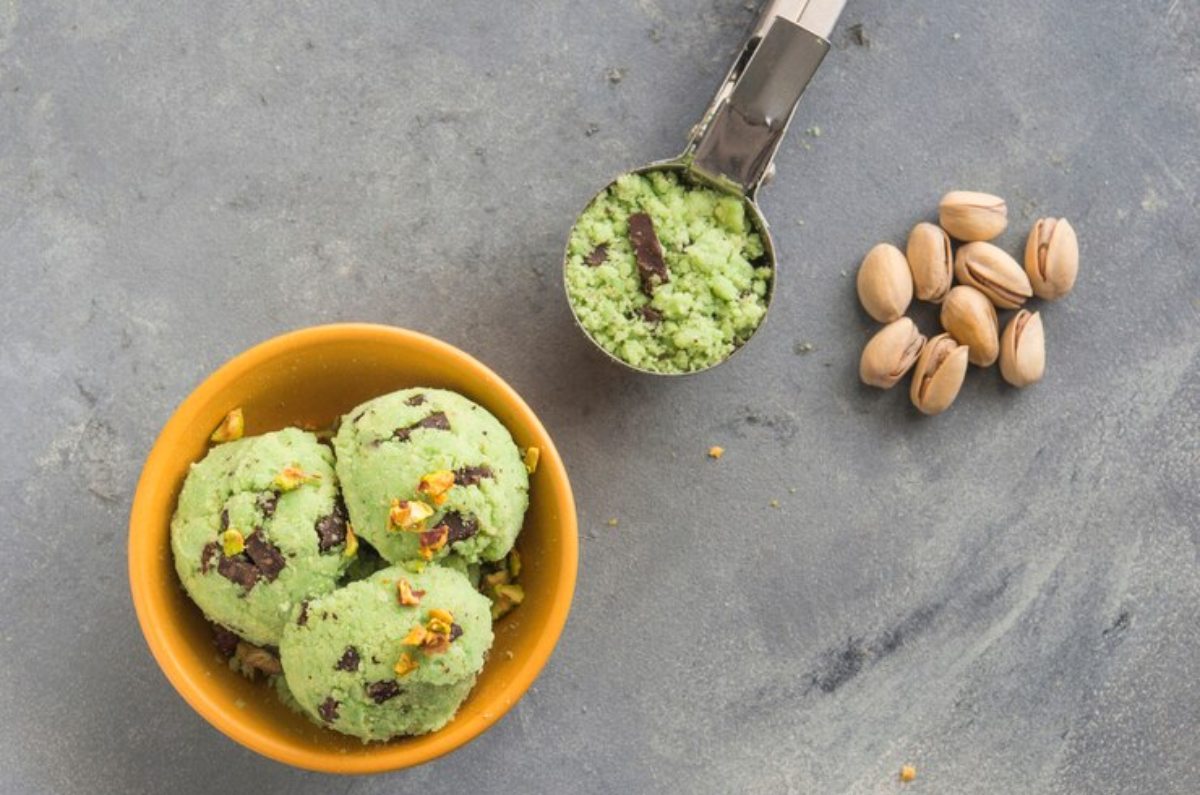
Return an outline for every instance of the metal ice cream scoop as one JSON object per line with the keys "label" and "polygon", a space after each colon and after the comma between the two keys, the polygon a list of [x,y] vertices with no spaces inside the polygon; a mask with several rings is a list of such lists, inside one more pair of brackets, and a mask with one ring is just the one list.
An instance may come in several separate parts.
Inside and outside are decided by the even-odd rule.
{"label": "metal ice cream scoop", "polygon": [[[649,164],[630,172],[637,174],[668,170],[691,182],[742,197],[749,218],[763,240],[763,264],[770,267],[773,274],[764,300],[769,310],[778,273],[776,247],[756,199],[758,190],[774,176],[772,160],[786,132],[800,98],[831,45],[828,39],[846,0],[769,0],[706,112],[692,130],[685,150],[678,157]],[[673,375],[632,366],[600,345],[584,328],[572,304],[576,323],[610,358],[636,371],[660,375]],[[694,373],[721,363],[741,349],[738,345],[724,359]],[[597,199],[615,183],[616,179],[592,198]],[[566,281],[569,250],[562,264]],[[755,331],[765,322],[765,314]]]}

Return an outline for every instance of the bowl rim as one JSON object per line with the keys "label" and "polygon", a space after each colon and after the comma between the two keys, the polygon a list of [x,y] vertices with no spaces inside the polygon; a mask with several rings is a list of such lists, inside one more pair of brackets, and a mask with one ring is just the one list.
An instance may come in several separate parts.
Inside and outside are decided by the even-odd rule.
{"label": "bowl rim", "polygon": [[[157,435],[139,475],[131,507],[127,551],[131,598],[142,634],[161,671],[183,699],[214,728],[241,745],[278,762],[311,771],[341,774],[383,773],[426,763],[469,743],[501,719],[527,691],[550,658],[565,626],[577,581],[578,553],[578,524],[573,492],[562,460],[542,422],[520,395],[491,369],[461,349],[423,333],[397,327],[370,323],[335,323],[302,328],[271,337],[234,356],[202,380],[175,409]],[[516,408],[524,423],[544,440],[538,467],[553,472],[551,479],[563,485],[553,492],[561,503],[561,547],[558,559],[562,594],[554,600],[545,628],[492,702],[473,719],[457,727],[455,719],[442,729],[425,736],[429,741],[417,747],[381,744],[364,754],[315,753],[297,748],[272,736],[241,724],[218,703],[184,665],[183,657],[157,626],[164,607],[154,595],[150,579],[154,565],[144,560],[134,547],[144,528],[157,523],[153,509],[161,470],[173,458],[172,441],[188,428],[193,415],[229,384],[266,360],[318,344],[346,339],[422,346],[443,354],[500,394],[500,398]]]}

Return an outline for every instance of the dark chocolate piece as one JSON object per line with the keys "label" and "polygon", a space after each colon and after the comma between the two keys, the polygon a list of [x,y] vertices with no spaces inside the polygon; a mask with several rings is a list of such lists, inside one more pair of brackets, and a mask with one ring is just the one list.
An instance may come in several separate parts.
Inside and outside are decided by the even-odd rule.
{"label": "dark chocolate piece", "polygon": [[236,651],[239,641],[239,637],[230,630],[222,626],[214,624],[212,628],[214,644],[221,655],[227,659],[232,658]]}
{"label": "dark chocolate piece", "polygon": [[280,571],[286,566],[286,562],[278,547],[266,540],[260,527],[245,539],[245,552],[253,562],[258,571],[268,582],[272,582],[277,578]]}
{"label": "dark chocolate piece", "polygon": [[309,601],[305,600],[301,602],[299,613],[296,622],[298,626],[307,626]]}
{"label": "dark chocolate piece", "polygon": [[402,693],[402,690],[396,681],[392,680],[385,680],[371,683],[366,686],[366,694],[377,704],[381,704]]}
{"label": "dark chocolate piece", "polygon": [[242,586],[244,590],[248,592],[253,589],[259,576],[259,571],[243,554],[231,558],[222,555],[217,565],[217,570],[219,574],[234,583]]}
{"label": "dark chocolate piece", "polygon": [[219,543],[214,541],[205,545],[202,549],[200,557],[200,569],[202,574],[207,574],[211,567],[213,560],[219,557],[221,552]]}
{"label": "dark chocolate piece", "polygon": [[227,509],[222,509],[220,516],[220,529],[223,531],[229,529],[229,515]]}
{"label": "dark chocolate piece", "polygon": [[352,646],[348,646],[345,650],[343,655],[334,667],[337,670],[352,672],[358,670],[360,659],[357,649]]}
{"label": "dark chocolate piece", "polygon": [[470,486],[477,485],[482,479],[495,477],[493,471],[486,465],[479,466],[470,466],[461,468],[455,472],[455,484],[461,486]]}
{"label": "dark chocolate piece", "polygon": [[597,267],[605,262],[607,258],[608,248],[607,244],[601,244],[591,251],[584,259],[585,264],[591,267]]}
{"label": "dark chocolate piece", "polygon": [[330,695],[318,706],[318,711],[321,718],[327,722],[332,722],[338,718],[338,707],[340,703]]}
{"label": "dark chocolate piece", "polygon": [[256,505],[263,514],[265,518],[271,518],[274,514],[276,509],[279,496],[277,493],[269,491],[259,494],[256,500]]}
{"label": "dark chocolate piece", "polygon": [[426,401],[426,396],[420,393],[411,397],[405,401],[406,405],[415,407],[424,404]]}
{"label": "dark chocolate piece", "polygon": [[656,235],[650,216],[644,213],[636,213],[629,216],[628,223],[628,235],[634,250],[637,268],[642,282],[642,290],[647,295],[652,295],[655,287],[669,281],[669,277],[660,243]]}
{"label": "dark chocolate piece", "polygon": [[439,523],[438,528],[444,527],[448,530],[447,543],[450,544],[467,539],[475,535],[479,529],[477,520],[473,517],[464,517],[457,512],[447,512]]}
{"label": "dark chocolate piece", "polygon": [[646,305],[638,309],[638,312],[647,323],[655,324],[661,322],[662,318],[662,313],[648,305]]}
{"label": "dark chocolate piece", "polygon": [[463,634],[463,630],[461,626],[456,623],[452,623],[449,636],[449,641],[452,642],[454,641]]}
{"label": "dark chocolate piece", "polygon": [[404,428],[397,428],[393,434],[393,438],[399,441],[407,441],[414,430],[421,428],[450,431],[450,425],[447,417],[444,412],[436,412]]}
{"label": "dark chocolate piece", "polygon": [[342,500],[339,496],[335,501],[332,512],[316,521],[315,528],[318,538],[319,551],[324,553],[344,544],[346,540],[348,519],[346,509]]}

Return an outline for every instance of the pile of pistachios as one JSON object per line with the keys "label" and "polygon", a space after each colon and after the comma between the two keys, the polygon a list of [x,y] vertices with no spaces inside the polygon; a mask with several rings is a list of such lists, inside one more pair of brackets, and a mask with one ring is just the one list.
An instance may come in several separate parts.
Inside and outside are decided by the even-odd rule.
{"label": "pile of pistachios", "polygon": [[[940,199],[938,225],[922,221],[911,230],[904,253],[891,243],[878,243],[865,257],[856,276],[860,302],[871,317],[885,325],[867,342],[860,359],[860,377],[866,384],[888,389],[913,369],[910,397],[917,409],[930,416],[944,411],[954,402],[965,379],[969,363],[985,369],[998,361],[1001,375],[1011,385],[1023,388],[1042,379],[1045,369],[1045,339],[1040,313],[1023,308],[1032,296],[1057,301],[1073,289],[1078,270],[1079,253],[1076,233],[1066,218],[1038,218],[1029,233],[1024,252],[1024,269],[1006,252],[990,242],[1008,226],[1006,201],[991,194],[954,190]],[[927,339],[906,313],[914,297],[940,305],[941,333]],[[997,310],[1016,310],[1005,321],[1002,334]]]}

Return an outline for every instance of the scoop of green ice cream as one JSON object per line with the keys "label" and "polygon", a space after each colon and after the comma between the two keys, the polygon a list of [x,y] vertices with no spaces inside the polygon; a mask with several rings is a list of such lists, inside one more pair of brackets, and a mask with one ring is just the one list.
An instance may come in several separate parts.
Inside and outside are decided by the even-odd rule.
{"label": "scoop of green ice cream", "polygon": [[[366,741],[431,732],[448,723],[471,689],[493,639],[489,602],[458,571],[433,565],[418,574],[396,565],[299,607],[284,631],[279,651],[288,686],[298,704],[315,722]],[[401,604],[399,584],[402,579],[419,604]],[[434,641],[418,642],[421,634]]]}
{"label": "scoop of green ice cream", "polygon": [[346,555],[347,516],[338,496],[332,452],[310,433],[292,428],[215,446],[190,470],[181,492],[171,526],[171,543],[176,570],[186,591],[208,619],[259,645],[277,645],[288,615],[302,599],[332,591],[350,560]]}
{"label": "scoop of green ice cream", "polygon": [[[741,198],[682,181],[673,172],[657,171],[644,174],[625,174],[586,208],[572,230],[568,245],[566,273],[567,292],[577,318],[592,338],[614,356],[636,367],[656,372],[681,373],[702,369],[722,361],[753,334],[765,315],[772,270],[763,263],[764,246],[760,235],[754,229]],[[631,216],[641,216],[642,237],[652,234],[657,239],[665,272],[647,277],[639,270],[638,229],[631,230]]]}
{"label": "scoop of green ice cream", "polygon": [[[355,531],[392,563],[422,558],[422,546],[431,547],[440,528],[446,528],[445,544],[426,553],[435,560],[454,552],[468,563],[503,558],[512,547],[528,506],[528,475],[511,435],[493,415],[463,396],[444,390],[422,388],[399,391],[364,403],[345,416],[334,441],[339,478]],[[427,503],[434,508],[431,516],[407,530],[389,520],[390,508],[395,500]],[[441,503],[419,489],[423,477],[437,472],[453,476],[451,487],[440,495]],[[422,539],[422,530],[432,534]]]}

